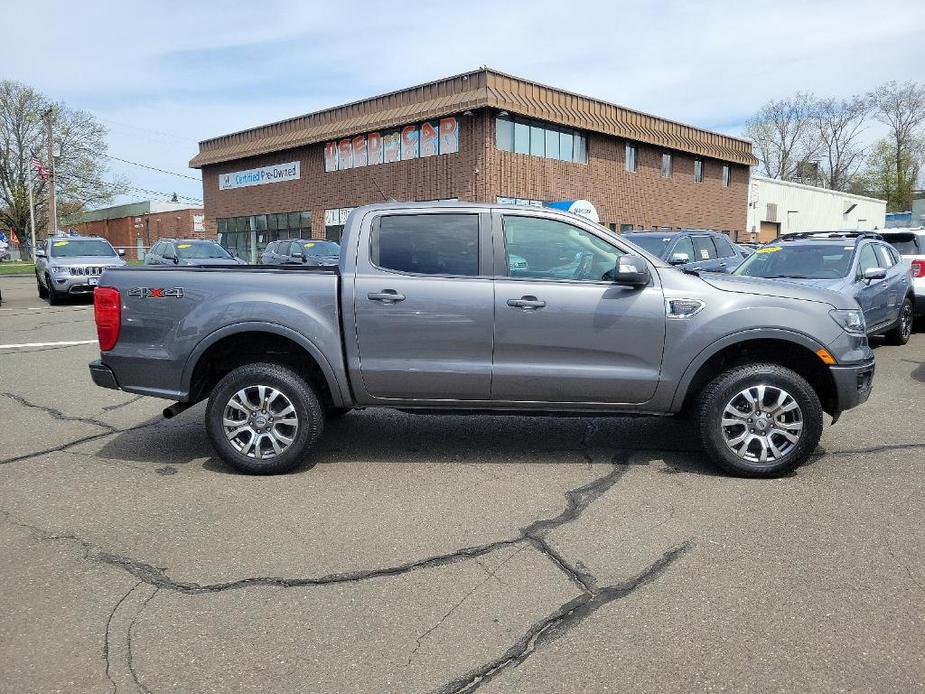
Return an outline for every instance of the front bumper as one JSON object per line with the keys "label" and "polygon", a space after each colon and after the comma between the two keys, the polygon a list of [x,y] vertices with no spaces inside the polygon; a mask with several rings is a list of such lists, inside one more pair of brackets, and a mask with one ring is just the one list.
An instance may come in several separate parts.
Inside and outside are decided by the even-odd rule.
{"label": "front bumper", "polygon": [[54,290],[60,294],[81,294],[92,293],[96,286],[99,280],[99,276],[81,276],[59,275],[53,275],[51,279]]}
{"label": "front bumper", "polygon": [[861,363],[849,365],[834,365],[829,367],[834,381],[836,393],[836,416],[842,412],[862,404],[869,398],[872,388],[875,369],[875,361],[871,359]]}
{"label": "front bumper", "polygon": [[89,368],[92,380],[98,386],[106,388],[119,390],[120,387],[113,371],[100,360],[95,360],[89,364]]}

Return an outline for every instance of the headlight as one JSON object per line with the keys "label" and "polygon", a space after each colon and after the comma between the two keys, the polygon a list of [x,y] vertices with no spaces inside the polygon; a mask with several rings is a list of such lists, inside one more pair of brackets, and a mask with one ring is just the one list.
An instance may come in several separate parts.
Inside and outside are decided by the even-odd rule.
{"label": "headlight", "polygon": [[58,274],[68,274],[70,271],[70,267],[66,266],[54,266],[51,268],[53,273]]}
{"label": "headlight", "polygon": [[839,324],[845,332],[857,335],[866,335],[866,325],[863,313],[861,310],[850,309],[852,310],[831,310],[830,314],[835,322]]}

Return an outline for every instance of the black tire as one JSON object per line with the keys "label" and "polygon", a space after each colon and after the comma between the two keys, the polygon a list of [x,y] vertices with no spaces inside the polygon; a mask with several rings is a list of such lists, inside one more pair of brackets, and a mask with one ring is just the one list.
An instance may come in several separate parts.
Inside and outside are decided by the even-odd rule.
{"label": "black tire", "polygon": [[48,291],[42,284],[40,280],[38,275],[36,275],[36,281],[37,285],[38,297],[43,300],[48,298]]}
{"label": "black tire", "polygon": [[[223,460],[236,470],[249,474],[276,474],[290,471],[299,465],[320,436],[324,426],[324,411],[313,387],[294,371],[282,365],[270,363],[255,363],[239,367],[227,374],[212,390],[206,412],[206,428],[213,446]],[[268,386],[275,389],[291,402],[297,422],[292,442],[280,453],[268,458],[261,458],[243,453],[229,440],[223,422],[224,416],[232,398],[243,389],[253,389],[258,386]],[[256,435],[258,449],[263,445]],[[266,408],[272,414],[272,408]],[[275,431],[277,427],[268,427]]]}
{"label": "black tire", "polygon": [[59,305],[62,303],[62,297],[54,288],[52,280],[50,276],[46,275],[47,291],[47,300],[50,306]]}
{"label": "black tire", "polygon": [[905,345],[909,340],[913,331],[914,317],[914,308],[911,300],[906,296],[901,307],[899,318],[894,328],[886,332],[884,336],[888,344],[898,346]]}
{"label": "black tire", "polygon": [[353,410],[350,408],[334,407],[330,407],[324,409],[326,419],[331,420],[340,419],[348,414]]}
{"label": "black tire", "polygon": [[[779,477],[792,471],[808,459],[817,447],[823,428],[823,413],[819,397],[806,380],[791,369],[772,363],[758,363],[733,368],[720,374],[705,387],[697,399],[700,408],[699,425],[701,442],[710,459],[726,471],[738,476],[761,478]],[[798,413],[802,415],[802,427],[795,443],[781,438],[783,434],[777,433],[784,425],[775,423],[774,415],[768,412],[775,404],[768,401],[776,393],[787,393],[799,408]],[[758,416],[725,428],[722,424],[727,405],[732,405],[744,390],[765,386],[765,405],[753,405],[752,409],[763,415],[760,422]],[[758,439],[776,441],[782,454],[769,461],[749,460],[745,456],[756,457],[762,449],[769,452],[769,446]],[[746,438],[740,449],[746,455],[740,455],[727,444],[727,437],[733,442],[741,432]],[[748,429],[753,425],[765,428],[766,436],[752,436],[749,431],[761,434],[761,429]],[[796,417],[797,413],[780,414],[781,422]]]}

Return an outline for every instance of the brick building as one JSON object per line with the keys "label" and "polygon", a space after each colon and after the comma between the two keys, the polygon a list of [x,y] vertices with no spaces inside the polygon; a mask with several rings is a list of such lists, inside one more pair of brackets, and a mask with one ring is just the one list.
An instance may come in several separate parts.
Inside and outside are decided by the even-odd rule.
{"label": "brick building", "polygon": [[145,251],[161,238],[215,238],[215,232],[206,230],[202,208],[192,206],[187,203],[163,202],[148,200],[74,214],[61,220],[60,229],[72,229],[82,236],[102,236],[117,248],[124,248],[128,257],[143,258]]}
{"label": "brick building", "polygon": [[615,230],[696,227],[738,234],[745,231],[750,165],[757,164],[748,141],[685,125],[485,69],[201,142],[190,166],[202,169],[206,227],[217,232],[224,245],[251,259],[271,239],[311,236],[338,240],[346,215],[353,207],[390,198],[415,201],[454,199],[469,201],[538,204],[566,200],[588,200],[595,206],[601,223]]}
{"label": "brick building", "polygon": [[144,201],[84,212],[62,219],[59,226],[63,229],[72,229],[85,236],[100,236],[106,238],[114,247],[126,249],[128,257],[143,258],[145,250],[160,238],[214,238],[214,231],[206,231],[203,208],[183,203]]}

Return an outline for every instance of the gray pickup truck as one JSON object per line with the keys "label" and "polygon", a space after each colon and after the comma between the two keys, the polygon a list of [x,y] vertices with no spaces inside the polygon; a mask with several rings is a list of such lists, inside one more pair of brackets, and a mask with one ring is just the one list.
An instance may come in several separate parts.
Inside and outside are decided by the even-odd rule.
{"label": "gray pickup truck", "polygon": [[430,414],[690,414],[711,460],[733,474],[768,477],[784,474],[808,459],[819,441],[825,412],[835,418],[869,398],[875,363],[866,339],[863,315],[853,299],[826,290],[759,279],[679,270],[586,220],[549,209],[456,203],[395,203],[358,207],[345,223],[339,267],[250,266],[107,269],[94,296],[101,357],[89,365],[92,377],[99,386],[178,401],[164,411],[168,417],[207,398],[206,427],[216,451],[232,467],[248,473],[278,473],[297,466],[319,439],[326,418],[342,416],[354,408],[385,407]]}

